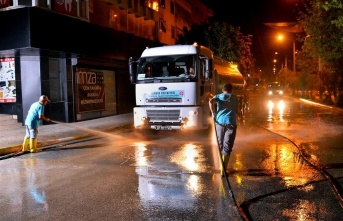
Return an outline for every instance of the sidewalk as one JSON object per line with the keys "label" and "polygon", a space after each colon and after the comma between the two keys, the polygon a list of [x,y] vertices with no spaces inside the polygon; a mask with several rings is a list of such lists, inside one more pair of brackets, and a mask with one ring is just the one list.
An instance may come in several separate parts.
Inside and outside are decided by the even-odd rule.
{"label": "sidewalk", "polygon": [[[127,114],[117,115],[113,116],[79,122],[73,123],[52,123],[47,125],[43,125],[39,127],[38,142],[38,147],[40,148],[51,145],[71,140],[78,139],[86,137],[93,136],[92,132],[86,129],[105,131],[113,129],[119,127],[132,124],[133,126],[133,116],[132,112]],[[11,115],[0,114],[1,125],[0,127],[1,131],[0,136],[0,156],[20,151],[22,142],[25,135],[25,127],[15,119],[13,119]]]}

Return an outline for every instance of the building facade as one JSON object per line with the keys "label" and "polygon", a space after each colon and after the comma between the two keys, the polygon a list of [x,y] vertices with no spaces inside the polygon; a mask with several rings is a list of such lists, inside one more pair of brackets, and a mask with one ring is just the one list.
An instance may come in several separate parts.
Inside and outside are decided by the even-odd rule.
{"label": "building facade", "polygon": [[206,20],[214,14],[198,0],[0,0],[0,40],[0,113],[17,116],[18,122],[24,122],[30,105],[37,100],[41,94],[48,95],[52,102],[46,106],[45,114],[55,120],[63,122],[73,122],[132,112],[135,100],[134,86],[129,82],[128,67],[128,60],[130,56],[138,58],[143,48],[175,43],[178,34],[182,33],[182,29]]}

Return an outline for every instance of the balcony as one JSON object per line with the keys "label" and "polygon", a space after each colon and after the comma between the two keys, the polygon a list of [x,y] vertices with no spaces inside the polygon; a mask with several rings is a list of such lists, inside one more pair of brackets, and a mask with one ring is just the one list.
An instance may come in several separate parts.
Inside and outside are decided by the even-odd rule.
{"label": "balcony", "polygon": [[133,13],[138,17],[144,17],[146,19],[158,21],[158,12],[157,12],[141,3],[135,2],[132,13]]}
{"label": "balcony", "polygon": [[118,5],[123,8],[128,9],[133,8],[133,0],[107,0],[107,4],[113,4]]}

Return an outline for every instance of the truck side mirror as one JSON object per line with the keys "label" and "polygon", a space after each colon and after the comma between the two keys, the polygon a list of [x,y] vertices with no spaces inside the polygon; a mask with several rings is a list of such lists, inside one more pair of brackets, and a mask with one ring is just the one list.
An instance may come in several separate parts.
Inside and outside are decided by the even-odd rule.
{"label": "truck side mirror", "polygon": [[137,83],[136,82],[136,76],[135,72],[136,74],[135,70],[137,70],[137,67],[134,67],[134,64],[139,62],[133,60],[131,56],[129,59],[129,70],[130,82],[133,84]]}
{"label": "truck side mirror", "polygon": [[212,63],[211,61],[213,60],[206,58],[205,61],[205,79],[207,80],[211,78],[212,78],[213,73],[212,72],[212,67],[213,69]]}

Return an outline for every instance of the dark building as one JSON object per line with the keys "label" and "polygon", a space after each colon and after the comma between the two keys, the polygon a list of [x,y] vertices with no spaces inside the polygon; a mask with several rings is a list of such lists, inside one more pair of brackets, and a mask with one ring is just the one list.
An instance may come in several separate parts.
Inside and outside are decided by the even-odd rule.
{"label": "dark building", "polygon": [[[163,11],[169,10],[171,5],[169,0],[157,1],[125,0],[33,0],[1,0],[0,5],[0,26],[2,30],[0,34],[0,113],[17,116],[18,122],[24,122],[30,105],[37,100],[41,94],[48,95],[52,102],[46,106],[45,114],[55,120],[65,122],[72,122],[132,112],[135,101],[135,87],[129,82],[128,67],[128,60],[130,56],[138,58],[145,47],[157,46],[170,41],[164,31],[176,30],[168,28],[162,32],[160,24],[168,25],[163,19]],[[189,8],[191,4],[189,0],[185,2],[179,0],[184,4]],[[170,34],[173,39],[177,33]]]}

